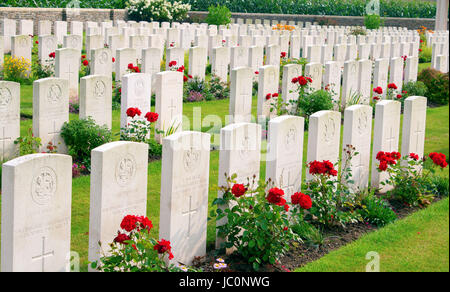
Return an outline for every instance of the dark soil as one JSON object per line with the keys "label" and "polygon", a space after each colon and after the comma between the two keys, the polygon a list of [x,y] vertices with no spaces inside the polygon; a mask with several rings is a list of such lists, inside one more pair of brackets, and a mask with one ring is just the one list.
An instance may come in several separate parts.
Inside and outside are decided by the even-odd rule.
{"label": "dark soil", "polygon": [[[268,265],[261,267],[260,272],[289,272],[305,265],[310,262],[317,260],[330,252],[356,240],[365,234],[378,229],[377,227],[366,223],[358,223],[349,225],[345,228],[337,226],[323,231],[324,244],[320,246],[314,246],[293,242],[290,251],[280,259],[280,262],[275,265]],[[222,258],[229,267],[221,271],[230,272],[253,272],[252,267],[243,259],[236,255],[230,255],[216,254],[217,250],[211,250],[205,257],[196,259],[193,264],[196,268],[200,268],[203,272],[210,272],[214,271],[213,265],[217,258]],[[403,218],[412,213],[420,209],[419,207],[412,207],[395,200],[389,202],[399,219]],[[441,200],[436,197],[434,202]]]}

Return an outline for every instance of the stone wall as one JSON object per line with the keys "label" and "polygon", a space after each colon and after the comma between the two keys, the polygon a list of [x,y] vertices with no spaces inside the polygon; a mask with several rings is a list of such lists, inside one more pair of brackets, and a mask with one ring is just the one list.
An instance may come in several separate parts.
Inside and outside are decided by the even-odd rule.
{"label": "stone wall", "polygon": [[[99,9],[83,8],[79,9],[53,8],[42,8],[10,7],[0,7],[0,18],[7,18],[19,20],[22,19],[29,19],[34,21],[34,34],[37,34],[37,25],[40,20],[46,20],[55,21],[59,20],[66,21],[96,21],[94,22],[106,21],[123,20],[127,18],[126,10],[122,9]],[[17,32],[19,28],[17,24]]]}
{"label": "stone wall", "polygon": [[[101,21],[126,20],[127,16],[125,9],[100,9],[82,8],[77,10],[62,8],[41,8],[9,7],[0,7],[0,18],[21,19],[29,19],[34,20],[35,34],[37,33],[37,25],[39,20],[49,20],[53,21],[57,20],[72,21]],[[319,23],[326,22],[330,25],[363,25],[364,17],[350,16],[326,16],[304,15],[272,14],[242,13],[232,13],[233,19],[241,18],[244,19],[251,19],[253,23],[255,19],[284,21],[319,22]],[[423,25],[434,30],[435,24],[435,19],[407,18],[385,18],[385,26],[393,26],[406,27],[409,29],[416,29]],[[190,21],[200,21],[205,18],[208,12],[201,12],[193,11],[189,13]]]}
{"label": "stone wall", "polygon": [[[354,16],[332,16],[310,15],[275,14],[244,13],[232,13],[232,18],[235,19],[240,18],[244,19],[244,24],[246,19],[251,19],[254,24],[254,19],[267,20],[277,20],[278,22],[282,20],[286,21],[316,22],[324,22],[330,25],[341,25],[348,26],[363,25],[364,21],[364,17]],[[435,19],[421,18],[395,18],[391,17],[389,18],[384,18],[385,26],[407,27],[409,29],[417,29],[422,25],[430,29],[434,29],[435,25]],[[199,21],[203,19],[207,16],[208,12],[201,12],[193,11],[188,13],[192,21]]]}

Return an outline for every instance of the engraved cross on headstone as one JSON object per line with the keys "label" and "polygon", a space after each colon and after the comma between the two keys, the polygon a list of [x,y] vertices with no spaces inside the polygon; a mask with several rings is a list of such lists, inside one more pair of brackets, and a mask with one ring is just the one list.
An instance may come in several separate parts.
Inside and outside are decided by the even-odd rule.
{"label": "engraved cross on headstone", "polygon": [[417,126],[415,130],[414,131],[415,138],[416,142],[414,152],[418,152],[419,148],[419,143],[420,143],[422,138],[422,134],[424,134],[424,130],[421,127],[421,122],[418,118],[417,122]]}
{"label": "engraved cross on headstone", "polygon": [[394,146],[393,144],[396,138],[393,132],[393,127],[390,127],[389,130],[390,134],[388,138],[386,139],[386,142],[390,143],[389,144],[389,150],[387,151],[394,151],[395,149],[394,150]]}
{"label": "engraved cross on headstone", "polygon": [[71,80],[71,75],[75,73],[75,71],[74,73],[71,69],[71,65],[69,61],[68,68],[68,70],[64,73],[69,75],[68,76],[67,78],[69,81],[69,85]]}
{"label": "engraved cross on headstone", "polygon": [[[296,181],[300,178],[298,177],[299,173],[299,169],[296,167],[292,167],[283,170],[284,174],[286,174],[287,175],[282,177],[283,183],[283,187],[282,187],[285,192],[287,198],[291,198],[289,197],[294,194],[296,191],[295,186],[296,188]],[[288,178],[285,181],[284,178]]]}
{"label": "engraved cross on headstone", "polygon": [[46,252],[45,249],[45,240],[46,240],[45,236],[43,237],[42,238],[42,250],[41,254],[33,257],[32,258],[33,261],[40,260],[41,262],[41,271],[44,272],[45,264],[45,258],[47,258],[53,256],[54,256],[54,251]]}
{"label": "engraved cross on headstone", "polygon": [[1,152],[0,161],[3,161],[5,156],[6,140],[11,140],[11,137],[6,137],[5,125],[4,127],[3,125],[2,131],[2,135],[0,137],[0,142],[2,143],[2,147]]}
{"label": "engraved cross on headstone", "polygon": [[61,131],[57,129],[56,124],[56,120],[54,120],[53,123],[53,131],[48,133],[49,135],[53,135],[52,136],[51,142],[54,144],[52,145],[56,145],[56,135],[60,134]]}
{"label": "engraved cross on headstone", "polygon": [[189,238],[191,234],[191,216],[196,213],[197,213],[198,209],[199,208],[192,209],[192,196],[189,196],[189,206],[188,211],[182,212],[182,216],[188,216],[188,230],[187,237]]}
{"label": "engraved cross on headstone", "polygon": [[177,108],[176,104],[175,106],[174,103],[174,99],[172,98],[170,102],[170,106],[169,104],[168,108],[170,111],[170,120],[173,120],[174,116],[174,112]]}

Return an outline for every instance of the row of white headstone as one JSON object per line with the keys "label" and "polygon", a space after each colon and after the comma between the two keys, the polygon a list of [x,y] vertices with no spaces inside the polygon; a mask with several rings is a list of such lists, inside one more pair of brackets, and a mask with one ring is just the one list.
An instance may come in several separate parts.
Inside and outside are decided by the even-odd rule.
{"label": "row of white headstone", "polygon": [[[72,157],[60,154],[31,154],[14,159],[3,164],[2,179],[1,271],[68,271],[70,264]],[[210,158],[210,134],[186,130],[164,138],[161,174],[159,237],[171,241],[174,257],[173,263],[191,264],[195,256],[203,256],[206,252],[206,243]],[[99,260],[102,251],[108,253],[108,245],[114,238],[124,215],[147,215],[148,144],[120,141],[102,145],[92,151],[89,230],[89,261]],[[399,142],[401,103],[385,99],[376,105],[373,135],[372,166],[370,166],[370,156],[372,129],[372,107],[365,105],[355,105],[345,109],[342,145],[352,144],[358,153],[350,163],[355,184],[349,186],[355,190],[367,188],[371,169],[371,185],[386,191],[387,187],[379,185],[386,175],[376,172],[377,162],[374,157],[378,151],[397,151]],[[303,156],[304,118],[285,115],[269,120],[268,148],[265,180],[270,179],[284,190],[288,201],[292,194],[301,190]],[[238,183],[245,183],[249,176],[259,178],[261,155],[261,126],[255,123],[235,123],[221,129],[218,185],[226,185],[226,175],[236,174]],[[310,117],[306,162],[328,160],[334,163],[338,162],[341,139],[341,113],[332,111],[320,111]],[[405,100],[401,151],[404,156],[413,152],[423,157],[427,100],[423,97],[413,96]],[[217,245],[224,239],[218,238]]]}

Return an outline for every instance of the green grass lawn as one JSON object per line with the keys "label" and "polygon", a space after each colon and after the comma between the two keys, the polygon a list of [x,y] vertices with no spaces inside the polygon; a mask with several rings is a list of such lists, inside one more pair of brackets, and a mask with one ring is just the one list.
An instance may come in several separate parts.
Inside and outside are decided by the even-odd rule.
{"label": "green grass lawn", "polygon": [[[79,253],[83,270],[87,270],[87,263],[89,220],[89,206],[90,176],[73,179],[72,188],[72,226],[71,249]],[[204,132],[219,133],[221,126],[225,126],[225,117],[229,112],[229,99],[205,102],[183,103],[183,114],[190,119],[191,125],[183,125],[184,130],[192,129],[199,130],[193,124],[193,112],[201,110],[201,121],[198,127]],[[449,114],[449,106],[435,108],[429,108],[427,112],[427,122],[425,148],[425,152],[438,151],[449,155],[449,126],[448,122]],[[154,236],[158,237],[159,221],[159,206],[161,161],[154,161],[149,163],[148,172],[148,190],[147,215],[153,222],[154,227],[152,231]],[[209,209],[212,209],[211,203],[217,197],[218,169],[219,151],[212,151],[210,162]],[[21,90],[21,113],[26,116],[32,115],[32,85],[22,85]],[[208,223],[207,242],[209,248],[213,248],[215,237],[215,221],[211,219]],[[113,122],[112,131],[117,134],[119,132],[120,112],[116,110],[113,113]],[[32,125],[32,119],[21,120],[21,135],[25,134]],[[205,118],[209,115],[217,116],[221,123],[220,125],[212,123]],[[304,143],[304,161],[306,161],[306,152],[309,133],[305,132]],[[265,162],[261,161],[260,177],[265,178]],[[256,115],[256,97],[253,97],[253,114]],[[78,115],[71,114],[69,119],[77,119]],[[213,143],[218,144],[218,139]],[[118,141],[118,136],[114,137]],[[449,175],[444,173],[441,175]]]}
{"label": "green grass lawn", "polygon": [[300,272],[361,272],[366,271],[366,265],[370,262],[366,258],[366,254],[371,251],[378,252],[380,272],[425,272],[449,272],[449,197],[441,201],[374,232],[370,233],[355,241],[323,257],[296,270]]}

